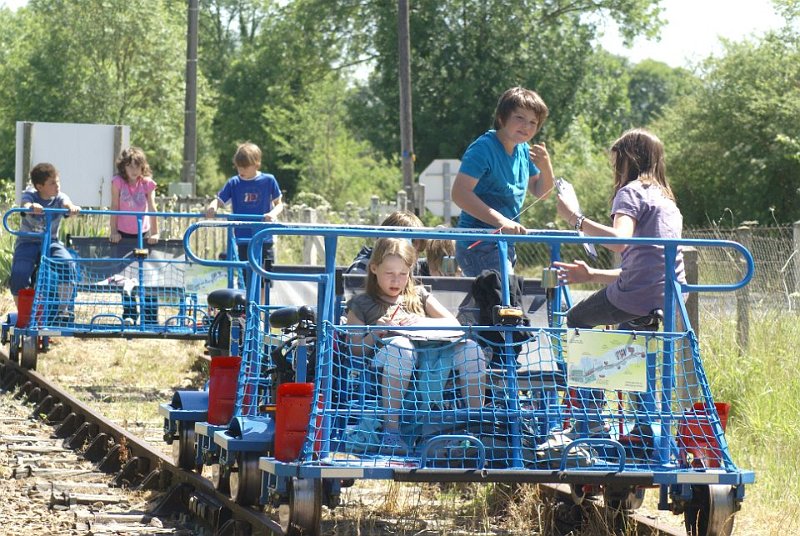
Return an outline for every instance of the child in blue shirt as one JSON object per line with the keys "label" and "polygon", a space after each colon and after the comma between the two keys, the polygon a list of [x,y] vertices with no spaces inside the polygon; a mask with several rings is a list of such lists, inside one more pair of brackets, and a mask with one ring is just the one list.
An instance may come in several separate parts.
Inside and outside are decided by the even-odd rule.
{"label": "child in blue shirt", "polygon": [[[233,162],[238,174],[230,178],[218,193],[216,198],[210,202],[206,210],[207,217],[214,219],[220,202],[224,205],[230,203],[234,214],[263,215],[263,221],[275,222],[283,209],[282,196],[278,183],[274,175],[264,173],[260,171],[262,152],[258,146],[250,142],[239,144]],[[252,227],[243,226],[235,230],[239,260],[247,261],[247,251],[249,239],[255,234]],[[274,261],[274,249],[272,237],[264,239],[263,260],[265,270],[270,270]],[[245,283],[249,285],[249,271],[245,270]]]}
{"label": "child in blue shirt", "polygon": [[[466,150],[452,188],[452,199],[462,210],[458,224],[458,228],[473,228],[492,229],[505,234],[526,234],[527,230],[518,220],[528,191],[541,199],[546,199],[553,187],[553,170],[545,144],[528,144],[540,129],[548,114],[548,107],[536,92],[520,87],[508,89],[500,98],[495,111],[494,127],[475,140]],[[475,277],[485,269],[500,269],[497,243],[491,242],[458,241],[456,245],[456,259],[465,276]],[[516,261],[515,247],[509,243],[507,264],[510,274]]]}
{"label": "child in blue shirt", "polygon": [[[21,207],[32,211],[23,215],[20,226],[20,232],[37,233],[39,236],[18,236],[15,244],[10,277],[10,288],[15,304],[18,305],[18,294],[21,289],[33,286],[32,276],[42,255],[43,235],[46,229],[46,220],[43,209],[67,209],[70,216],[80,213],[80,206],[74,205],[66,194],[60,191],[60,175],[51,163],[38,163],[30,172],[30,186],[23,191],[21,198]],[[61,213],[51,215],[51,240],[49,250],[49,258],[65,261],[68,279],[74,279],[74,267],[72,257],[66,248],[57,238],[61,222],[65,215]],[[69,297],[71,290],[65,285],[59,284],[58,297],[51,297],[59,300],[58,318],[64,317],[64,323],[69,313]]]}

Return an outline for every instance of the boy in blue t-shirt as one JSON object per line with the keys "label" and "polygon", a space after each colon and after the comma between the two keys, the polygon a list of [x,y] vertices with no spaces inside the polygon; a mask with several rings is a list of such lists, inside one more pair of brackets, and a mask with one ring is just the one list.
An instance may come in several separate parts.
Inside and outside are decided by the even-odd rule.
{"label": "boy in blue t-shirt", "polygon": [[[262,152],[258,146],[250,142],[239,145],[233,159],[238,174],[230,178],[218,193],[216,198],[210,202],[206,210],[207,217],[215,218],[220,201],[223,205],[231,203],[232,214],[263,215],[263,221],[275,222],[283,209],[282,196],[277,180],[273,175],[260,172]],[[235,229],[239,260],[247,261],[247,251],[249,240],[255,233],[253,227],[243,226]],[[263,243],[263,263],[265,270],[269,271],[274,261],[274,249],[272,237],[268,236]],[[245,284],[249,285],[249,270],[245,270]]]}
{"label": "boy in blue t-shirt", "polygon": [[[80,213],[80,206],[74,205],[66,194],[60,191],[60,177],[55,167],[49,163],[38,163],[30,172],[30,186],[25,189],[21,196],[21,207],[32,212],[23,214],[19,231],[26,233],[36,233],[37,236],[18,236],[15,244],[10,277],[10,288],[15,304],[18,305],[18,294],[21,289],[33,286],[32,276],[42,255],[43,235],[46,229],[46,220],[43,209],[67,209],[70,216]],[[51,215],[51,240],[49,250],[49,258],[65,261],[65,278],[74,280],[75,270],[71,255],[66,248],[57,238],[61,222],[65,216],[62,212]],[[71,289],[59,282],[57,320],[68,322]]]}
{"label": "boy in blue t-shirt", "polygon": [[[494,127],[475,140],[466,150],[452,188],[452,199],[462,210],[457,227],[492,229],[505,234],[527,234],[527,229],[518,221],[528,190],[542,200],[548,196],[554,185],[552,165],[544,143],[532,145],[528,144],[540,129],[548,114],[547,106],[538,94],[525,88],[516,87],[508,90],[500,97],[495,112]],[[485,269],[500,269],[497,242],[458,241],[456,245],[456,259],[465,276],[475,277]],[[509,243],[507,265],[511,274],[516,260],[515,248]]]}

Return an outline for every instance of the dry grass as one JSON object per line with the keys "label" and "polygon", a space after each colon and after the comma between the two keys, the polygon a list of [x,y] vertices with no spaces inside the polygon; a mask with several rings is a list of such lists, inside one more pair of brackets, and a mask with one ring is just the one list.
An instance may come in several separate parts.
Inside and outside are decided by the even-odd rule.
{"label": "dry grass", "polygon": [[[445,535],[482,534],[497,536],[558,534],[564,522],[576,514],[568,508],[555,506],[542,496],[536,486],[518,485],[437,484],[419,485],[391,483],[368,480],[342,491],[343,506],[325,514],[325,526],[328,534],[405,534]],[[175,389],[199,388],[205,380],[207,372],[202,365],[203,342],[197,341],[99,339],[54,339],[50,352],[40,355],[38,369],[72,391],[89,404],[102,408],[109,418],[157,443],[162,422],[157,413],[157,404],[168,401]],[[787,534],[785,527],[797,527],[797,506],[775,510],[775,503],[767,500],[771,495],[769,471],[770,467],[756,467],[760,481],[768,483],[748,486],[748,497],[736,518],[736,534],[759,535]],[[649,490],[642,513],[656,517],[663,523],[682,525],[682,518],[656,509],[657,490]],[[602,536],[610,534],[603,511],[592,512],[579,535]],[[753,467],[752,458],[739,459],[735,420],[730,435],[734,456],[743,467]],[[0,312],[13,311],[13,303],[6,291],[0,298]]]}

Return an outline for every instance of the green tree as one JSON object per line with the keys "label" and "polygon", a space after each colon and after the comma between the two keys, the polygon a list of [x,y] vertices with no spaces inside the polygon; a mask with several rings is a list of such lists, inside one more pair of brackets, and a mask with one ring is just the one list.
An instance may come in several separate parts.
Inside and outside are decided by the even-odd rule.
{"label": "green tree", "polygon": [[[609,0],[590,1],[482,0],[421,0],[413,3],[410,18],[415,150],[419,168],[439,157],[458,157],[475,137],[491,125],[492,114],[499,94],[512,85],[523,85],[538,91],[551,108],[551,119],[545,124],[544,138],[560,137],[580,110],[577,96],[586,77],[591,75],[590,59],[593,53],[598,21],[604,16],[616,19],[627,38],[642,33],[650,35],[660,26],[657,0],[621,2]],[[367,2],[365,16],[375,21],[370,40],[377,56],[375,72],[353,108],[367,102],[369,112],[353,115],[363,138],[372,140],[386,155],[399,152],[398,114],[397,15],[394,3]]]}
{"label": "green tree", "polygon": [[[131,142],[144,148],[158,180],[177,178],[181,164],[185,59],[185,4],[171,0],[86,0],[79,2],[64,0],[31,0],[28,7],[21,9],[11,17],[15,34],[9,45],[8,59],[0,70],[1,134],[3,141],[13,136],[14,122],[18,120],[90,123],[126,124],[131,126]],[[13,162],[13,144],[5,145],[3,162]],[[208,125],[208,120],[200,117],[199,126]]]}
{"label": "green tree", "polygon": [[397,162],[388,162],[376,155],[374,150],[367,142],[355,140],[346,127],[345,81],[331,74],[309,87],[305,98],[299,98],[289,107],[266,107],[265,114],[275,127],[271,134],[280,152],[299,176],[299,191],[319,193],[336,210],[342,210],[346,202],[353,202],[362,206],[368,205],[371,194],[382,192],[392,199],[401,186],[401,176]]}
{"label": "green tree", "polygon": [[628,90],[628,96],[630,100],[630,126],[646,126],[661,115],[661,110],[680,97],[691,93],[699,81],[691,72],[683,68],[673,68],[664,63],[653,60],[644,60],[633,66],[629,73]]}
{"label": "green tree", "polygon": [[218,160],[222,169],[230,169],[230,160],[237,143],[249,139],[262,148],[264,167],[274,172],[290,197],[296,191],[299,178],[295,162],[289,160],[291,153],[277,147],[275,140],[282,136],[291,142],[273,121],[272,115],[263,113],[265,109],[276,110],[291,109],[296,99],[303,99],[309,88],[332,71],[340,70],[348,63],[353,44],[350,33],[363,20],[358,15],[359,6],[357,2],[318,0],[296,0],[289,3],[264,2],[261,8],[266,15],[262,17],[256,34],[250,39],[239,39],[234,53],[228,56],[230,62],[219,85],[219,99],[214,125]]}
{"label": "green tree", "polygon": [[800,34],[789,26],[784,31],[769,34],[759,42],[727,43],[725,57],[707,60],[702,86],[697,92],[678,101],[667,109],[655,128],[662,134],[668,148],[668,172],[673,182],[687,224],[703,224],[719,220],[729,208],[737,221],[748,220],[790,222],[798,219],[800,212],[800,87],[797,82],[800,78]]}

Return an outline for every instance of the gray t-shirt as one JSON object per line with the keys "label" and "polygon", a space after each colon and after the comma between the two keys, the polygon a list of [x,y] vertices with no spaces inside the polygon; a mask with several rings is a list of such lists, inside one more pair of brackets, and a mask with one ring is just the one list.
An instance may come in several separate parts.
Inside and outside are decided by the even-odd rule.
{"label": "gray t-shirt", "polygon": [[[652,245],[629,245],[621,254],[621,275],[607,290],[607,297],[614,306],[631,314],[646,315],[654,309],[663,307],[665,275],[664,270],[664,247]],[[633,237],[640,238],[680,238],[682,229],[682,215],[674,202],[665,196],[661,188],[656,185],[647,186],[636,180],[622,187],[617,193],[612,204],[611,215],[623,214],[631,217],[637,221]],[[676,263],[676,273],[679,282],[685,283],[685,278],[682,253],[679,248]]]}
{"label": "gray t-shirt", "polygon": [[[56,209],[65,208],[66,204],[71,203],[70,198],[64,193],[60,191],[58,195],[46,200],[41,197],[35,187],[30,186],[21,194],[21,205],[28,203],[36,203],[47,209]],[[37,237],[20,236],[17,240],[18,243],[27,242],[41,242],[42,238],[41,233],[45,232],[46,218],[45,214],[35,215],[31,213],[23,213],[20,226],[20,231],[38,233],[41,235]],[[66,214],[59,213],[51,215],[51,236],[53,241],[58,240],[58,233],[61,222]]]}
{"label": "gray t-shirt", "polygon": [[[363,320],[363,325],[374,325],[378,319],[385,315],[388,309],[394,305],[384,301],[372,297],[365,293],[360,293],[350,299],[347,303],[347,310],[351,312],[358,318]],[[423,286],[419,285],[415,287],[415,289],[424,309],[428,298],[430,294]]]}

